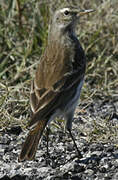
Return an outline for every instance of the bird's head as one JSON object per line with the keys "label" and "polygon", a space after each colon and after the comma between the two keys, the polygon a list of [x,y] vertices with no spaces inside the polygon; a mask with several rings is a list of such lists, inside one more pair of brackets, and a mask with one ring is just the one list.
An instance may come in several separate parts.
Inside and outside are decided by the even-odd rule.
{"label": "bird's head", "polygon": [[55,12],[52,20],[52,24],[54,28],[65,30],[69,28],[73,29],[73,27],[74,29],[77,21],[78,21],[79,17],[80,17],[86,14],[93,12],[94,10],[91,9],[87,10],[81,10],[76,7],[68,7],[60,9]]}

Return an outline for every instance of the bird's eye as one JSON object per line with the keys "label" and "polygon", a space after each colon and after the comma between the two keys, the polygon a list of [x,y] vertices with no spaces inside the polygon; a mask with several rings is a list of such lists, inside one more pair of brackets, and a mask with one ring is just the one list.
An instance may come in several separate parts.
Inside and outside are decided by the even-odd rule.
{"label": "bird's eye", "polygon": [[68,15],[69,13],[69,11],[67,9],[64,13],[64,15]]}

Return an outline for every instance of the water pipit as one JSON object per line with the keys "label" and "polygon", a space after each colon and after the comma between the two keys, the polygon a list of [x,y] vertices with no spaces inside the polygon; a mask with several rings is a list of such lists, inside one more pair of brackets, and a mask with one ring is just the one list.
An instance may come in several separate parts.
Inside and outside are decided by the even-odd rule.
{"label": "water pipit", "polygon": [[69,133],[73,141],[78,153],[78,155],[81,159],[82,156],[76,144],[73,136],[71,132],[72,127],[72,123],[75,109],[77,105],[84,79],[85,72],[86,66],[86,61],[85,54],[76,35],[75,30],[79,17],[94,11],[92,10],[81,10],[76,7],[65,7],[67,8],[60,9],[55,12],[52,19],[49,30],[47,47],[46,48],[43,55],[41,56],[39,64],[36,72],[35,77],[31,85],[30,101],[32,113],[33,114],[29,123],[30,130],[26,139],[24,143],[19,157],[19,161],[28,160],[32,160],[34,159],[39,141],[41,138],[45,128],[49,123],[53,119],[58,116],[63,116],[65,120],[65,128]]}

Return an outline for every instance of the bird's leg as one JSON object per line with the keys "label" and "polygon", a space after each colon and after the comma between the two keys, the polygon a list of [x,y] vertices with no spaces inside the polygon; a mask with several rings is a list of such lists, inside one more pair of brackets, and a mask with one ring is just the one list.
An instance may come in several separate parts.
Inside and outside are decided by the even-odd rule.
{"label": "bird's leg", "polygon": [[71,137],[75,147],[78,153],[79,158],[82,158],[82,155],[78,148],[74,138],[70,129],[68,129],[68,131],[70,135],[70,137]]}
{"label": "bird's leg", "polygon": [[50,128],[48,126],[46,129],[46,133],[47,145],[47,156],[49,156],[49,147],[48,149],[49,141],[49,136]]}

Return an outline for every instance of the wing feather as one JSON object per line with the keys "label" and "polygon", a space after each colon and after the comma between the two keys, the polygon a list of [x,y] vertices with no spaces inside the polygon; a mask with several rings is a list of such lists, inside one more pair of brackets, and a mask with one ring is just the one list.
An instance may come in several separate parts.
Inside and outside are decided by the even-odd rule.
{"label": "wing feather", "polygon": [[[73,96],[76,92],[78,85],[84,77],[85,71],[85,64],[86,66],[84,52],[79,43],[77,39],[74,48],[75,55],[74,53],[74,60],[72,63],[72,58],[67,60],[67,56],[69,52],[63,52],[64,48],[55,46],[55,48],[58,48],[57,52],[61,52],[58,55],[56,52],[56,57],[54,53],[50,53],[52,47],[48,47],[42,58],[37,70],[35,78],[32,84],[31,91],[30,99],[31,101],[31,106],[33,113],[33,115],[29,124],[29,126],[32,126],[38,122],[43,118],[47,118],[51,116],[57,108],[62,107],[64,102],[68,102]],[[58,66],[58,72],[54,74],[54,70],[55,66],[57,68]],[[56,58],[55,63],[51,60]],[[61,63],[57,61],[59,61],[60,59]],[[59,48],[60,48],[61,51],[59,51]],[[66,95],[69,93],[69,96]],[[53,50],[54,52],[54,48],[53,46]],[[65,61],[66,59],[66,63],[64,63]],[[47,55],[48,53],[49,57]],[[47,78],[46,76],[47,73]],[[74,89],[73,91],[71,90]]]}

